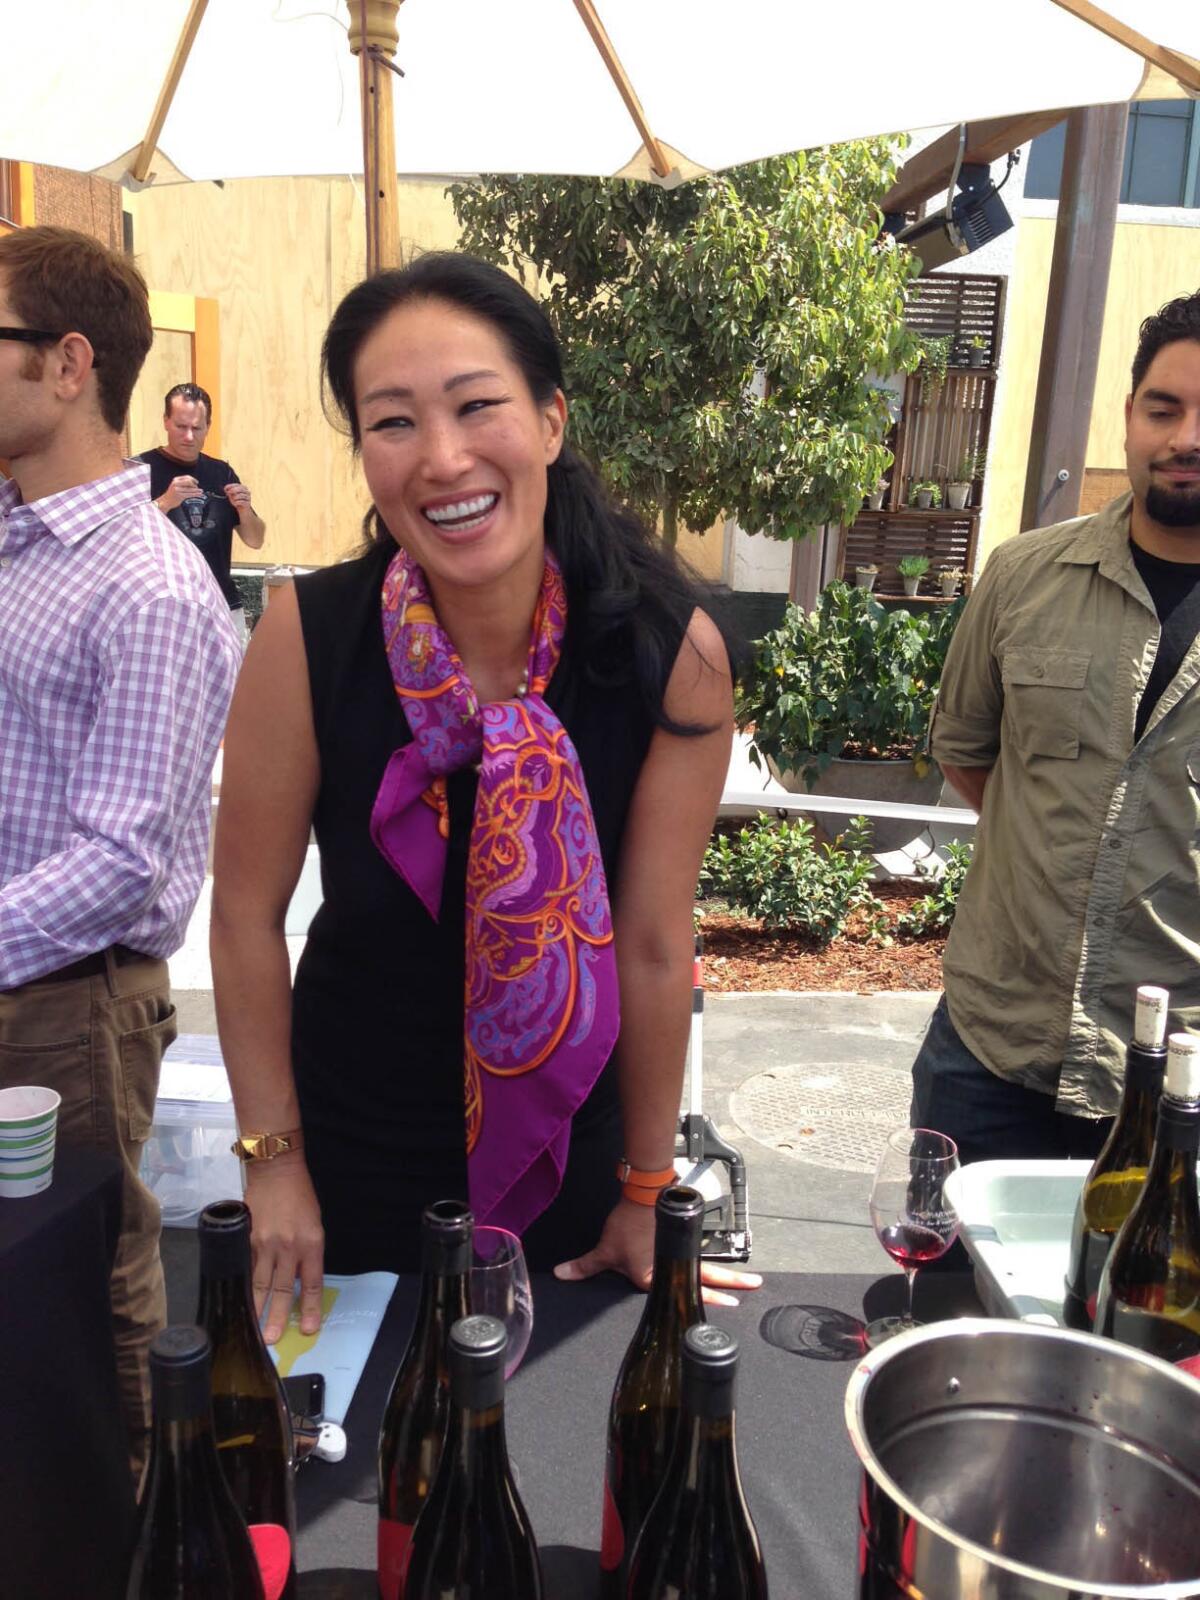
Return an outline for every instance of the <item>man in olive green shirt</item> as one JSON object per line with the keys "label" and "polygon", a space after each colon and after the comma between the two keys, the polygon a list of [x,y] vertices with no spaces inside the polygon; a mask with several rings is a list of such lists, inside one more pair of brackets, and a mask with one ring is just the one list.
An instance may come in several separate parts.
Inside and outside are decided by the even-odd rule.
{"label": "man in olive green shirt", "polygon": [[913,1122],[956,1137],[963,1160],[1095,1155],[1119,1101],[1136,985],[1150,982],[1170,989],[1172,1027],[1200,1027],[1200,404],[1200,293],[1172,302],[1143,324],[1126,407],[1126,459],[1132,489],[1098,514],[1015,537],[993,553],[952,640],[931,726],[931,749],[949,780],[981,813],[974,860],[961,894],[944,961],[944,992],[914,1066]]}

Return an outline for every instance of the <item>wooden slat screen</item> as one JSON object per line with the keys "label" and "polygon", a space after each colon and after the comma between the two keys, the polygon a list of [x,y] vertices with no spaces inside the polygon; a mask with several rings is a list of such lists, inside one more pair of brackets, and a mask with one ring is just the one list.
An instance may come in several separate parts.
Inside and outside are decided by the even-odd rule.
{"label": "wooden slat screen", "polygon": [[[905,554],[926,554],[934,572],[940,566],[958,566],[970,575],[976,555],[982,476],[973,479],[969,507],[952,513],[945,505],[946,485],[957,478],[960,464],[967,454],[987,458],[1004,299],[1004,280],[996,275],[933,275],[916,279],[908,286],[905,325],[925,338],[950,336],[949,369],[940,385],[918,372],[907,378],[900,419],[890,442],[895,455],[883,511],[863,510],[849,528],[843,530],[840,571],[851,582],[857,565],[874,564],[881,570],[876,589],[885,594],[902,590],[894,563]],[[924,480],[935,481],[943,491],[942,510],[925,513],[908,504],[914,483]],[[976,336],[984,341],[985,364],[981,369],[968,367],[970,339]]]}
{"label": "wooden slat screen", "polygon": [[997,276],[950,274],[942,276],[935,274],[913,280],[907,291],[905,322],[911,331],[926,337],[952,337],[951,362],[967,362],[967,346],[974,335],[983,338],[985,346],[985,364],[993,368],[998,362],[1004,280]]}
{"label": "wooden slat screen", "polygon": [[994,376],[988,371],[951,368],[938,388],[923,382],[919,373],[908,377],[903,405],[904,427],[891,477],[892,486],[887,505],[898,510],[907,506],[912,485],[915,481],[932,480],[940,485],[957,478],[958,468],[966,453],[986,453]]}
{"label": "wooden slat screen", "polygon": [[969,570],[969,554],[975,518],[968,512],[923,512],[915,509],[901,513],[863,511],[846,533],[843,569],[848,581],[853,581],[856,566],[876,564],[881,572],[876,587],[882,592],[899,592],[901,588],[896,571],[896,561],[905,555],[922,554],[930,559],[930,577],[943,565]]}

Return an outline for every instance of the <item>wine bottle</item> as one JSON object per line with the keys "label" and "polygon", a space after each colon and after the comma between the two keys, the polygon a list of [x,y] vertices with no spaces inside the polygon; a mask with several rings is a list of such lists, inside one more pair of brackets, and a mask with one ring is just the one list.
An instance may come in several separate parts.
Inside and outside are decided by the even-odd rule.
{"label": "wine bottle", "polygon": [[1063,1317],[1068,1326],[1090,1332],[1092,1328],[1101,1273],[1115,1238],[1143,1188],[1152,1150],[1167,1052],[1165,1044],[1169,996],[1165,989],[1147,986],[1137,988],[1133,1037],[1127,1049],[1123,1092],[1116,1119],[1084,1183],[1075,1211]]}
{"label": "wine bottle", "polygon": [[292,1480],[294,1451],[290,1411],[274,1366],[263,1341],[254,1304],[251,1271],[251,1214],[243,1201],[213,1203],[202,1212],[199,1220],[200,1284],[197,1319],[211,1342],[213,1420],[218,1458],[237,1507],[248,1526],[258,1554],[268,1600],[293,1600],[296,1594],[294,1497]]}
{"label": "wine bottle", "polygon": [[679,1433],[662,1485],[638,1536],[631,1562],[627,1600],[767,1600],[768,1587],[758,1539],[741,1487],[735,1443],[735,1381],[739,1346],[733,1336],[709,1324],[689,1327],[683,1341],[682,1398]]}
{"label": "wine bottle", "polygon": [[541,1600],[543,1592],[539,1553],[529,1520],[514,1483],[507,1455],[504,1422],[504,1372],[507,1336],[503,1322],[491,1316],[469,1316],[454,1323],[449,1340],[450,1417],[436,1478],[414,1528],[405,1578],[405,1600]]}
{"label": "wine bottle", "polygon": [[126,1600],[264,1600],[264,1588],[249,1533],[232,1497],[218,1461],[213,1430],[209,1338],[198,1326],[170,1326],[153,1338],[149,1354],[153,1409],[153,1427],[150,1456]]}
{"label": "wine bottle", "polygon": [[1165,1083],[1159,1109],[1155,1144],[1143,1190],[1116,1239],[1101,1278],[1095,1321],[1096,1332],[1173,1362],[1200,1355],[1200,1201],[1197,1190],[1196,1162],[1200,1144],[1200,1036],[1177,1033],[1170,1036]]}
{"label": "wine bottle", "polygon": [[440,1461],[450,1409],[448,1351],[450,1330],[455,1321],[467,1315],[473,1220],[469,1207],[459,1201],[442,1201],[427,1207],[422,1216],[422,1281],[414,1330],[395,1377],[384,1412],[378,1446],[378,1521],[377,1570],[381,1600],[399,1600],[404,1594],[404,1571],[413,1527],[432,1486]]}
{"label": "wine bottle", "polygon": [[659,1487],[679,1426],[683,1336],[689,1327],[705,1320],[700,1283],[700,1256],[705,1202],[697,1190],[680,1185],[664,1189],[656,1202],[655,1255],[652,1282],[640,1321],[619,1370],[610,1407],[600,1560],[602,1600],[625,1600],[629,1561],[636,1537]]}

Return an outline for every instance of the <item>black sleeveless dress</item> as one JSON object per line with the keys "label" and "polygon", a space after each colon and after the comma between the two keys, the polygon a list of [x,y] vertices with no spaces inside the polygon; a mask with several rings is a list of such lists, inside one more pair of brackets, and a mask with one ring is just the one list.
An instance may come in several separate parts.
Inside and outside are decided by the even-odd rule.
{"label": "black sleeveless dress", "polygon": [[[313,821],[321,859],[323,903],[312,923],[293,987],[292,1055],[309,1167],[321,1207],[329,1272],[416,1271],[421,1210],[432,1200],[467,1197],[463,1085],[466,862],[476,785],[473,769],[454,774],[447,780],[451,828],[440,918],[437,924],[376,848],[369,835],[370,812],[388,759],[411,735],[394,690],[383,643],[379,591],[395,547],[379,546],[366,555],[295,580],[322,772]],[[585,680],[573,658],[570,620],[563,653],[546,696],[578,749],[613,895],[628,809],[654,728],[651,713],[635,687],[599,688]],[[611,1059],[575,1119],[562,1192],[524,1236],[530,1265],[545,1269],[593,1247],[620,1190],[614,1172],[623,1150],[614,1063]]]}

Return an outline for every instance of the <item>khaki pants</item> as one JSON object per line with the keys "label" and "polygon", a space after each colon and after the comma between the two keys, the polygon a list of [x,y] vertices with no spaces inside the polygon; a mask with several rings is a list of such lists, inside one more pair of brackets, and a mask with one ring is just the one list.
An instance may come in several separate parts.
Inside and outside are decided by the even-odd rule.
{"label": "khaki pants", "polygon": [[0,993],[0,1086],[35,1084],[52,1088],[62,1097],[57,1135],[61,1144],[88,1144],[118,1156],[124,1168],[121,1234],[110,1284],[117,1366],[135,1476],[139,1474],[148,1448],[150,1415],[147,1345],[165,1321],[165,1295],[159,1251],[160,1206],[137,1176],[142,1147],[151,1130],[162,1054],[177,1034],[166,962],[148,957],[118,965],[109,953],[102,973],[88,977],[31,983]]}

